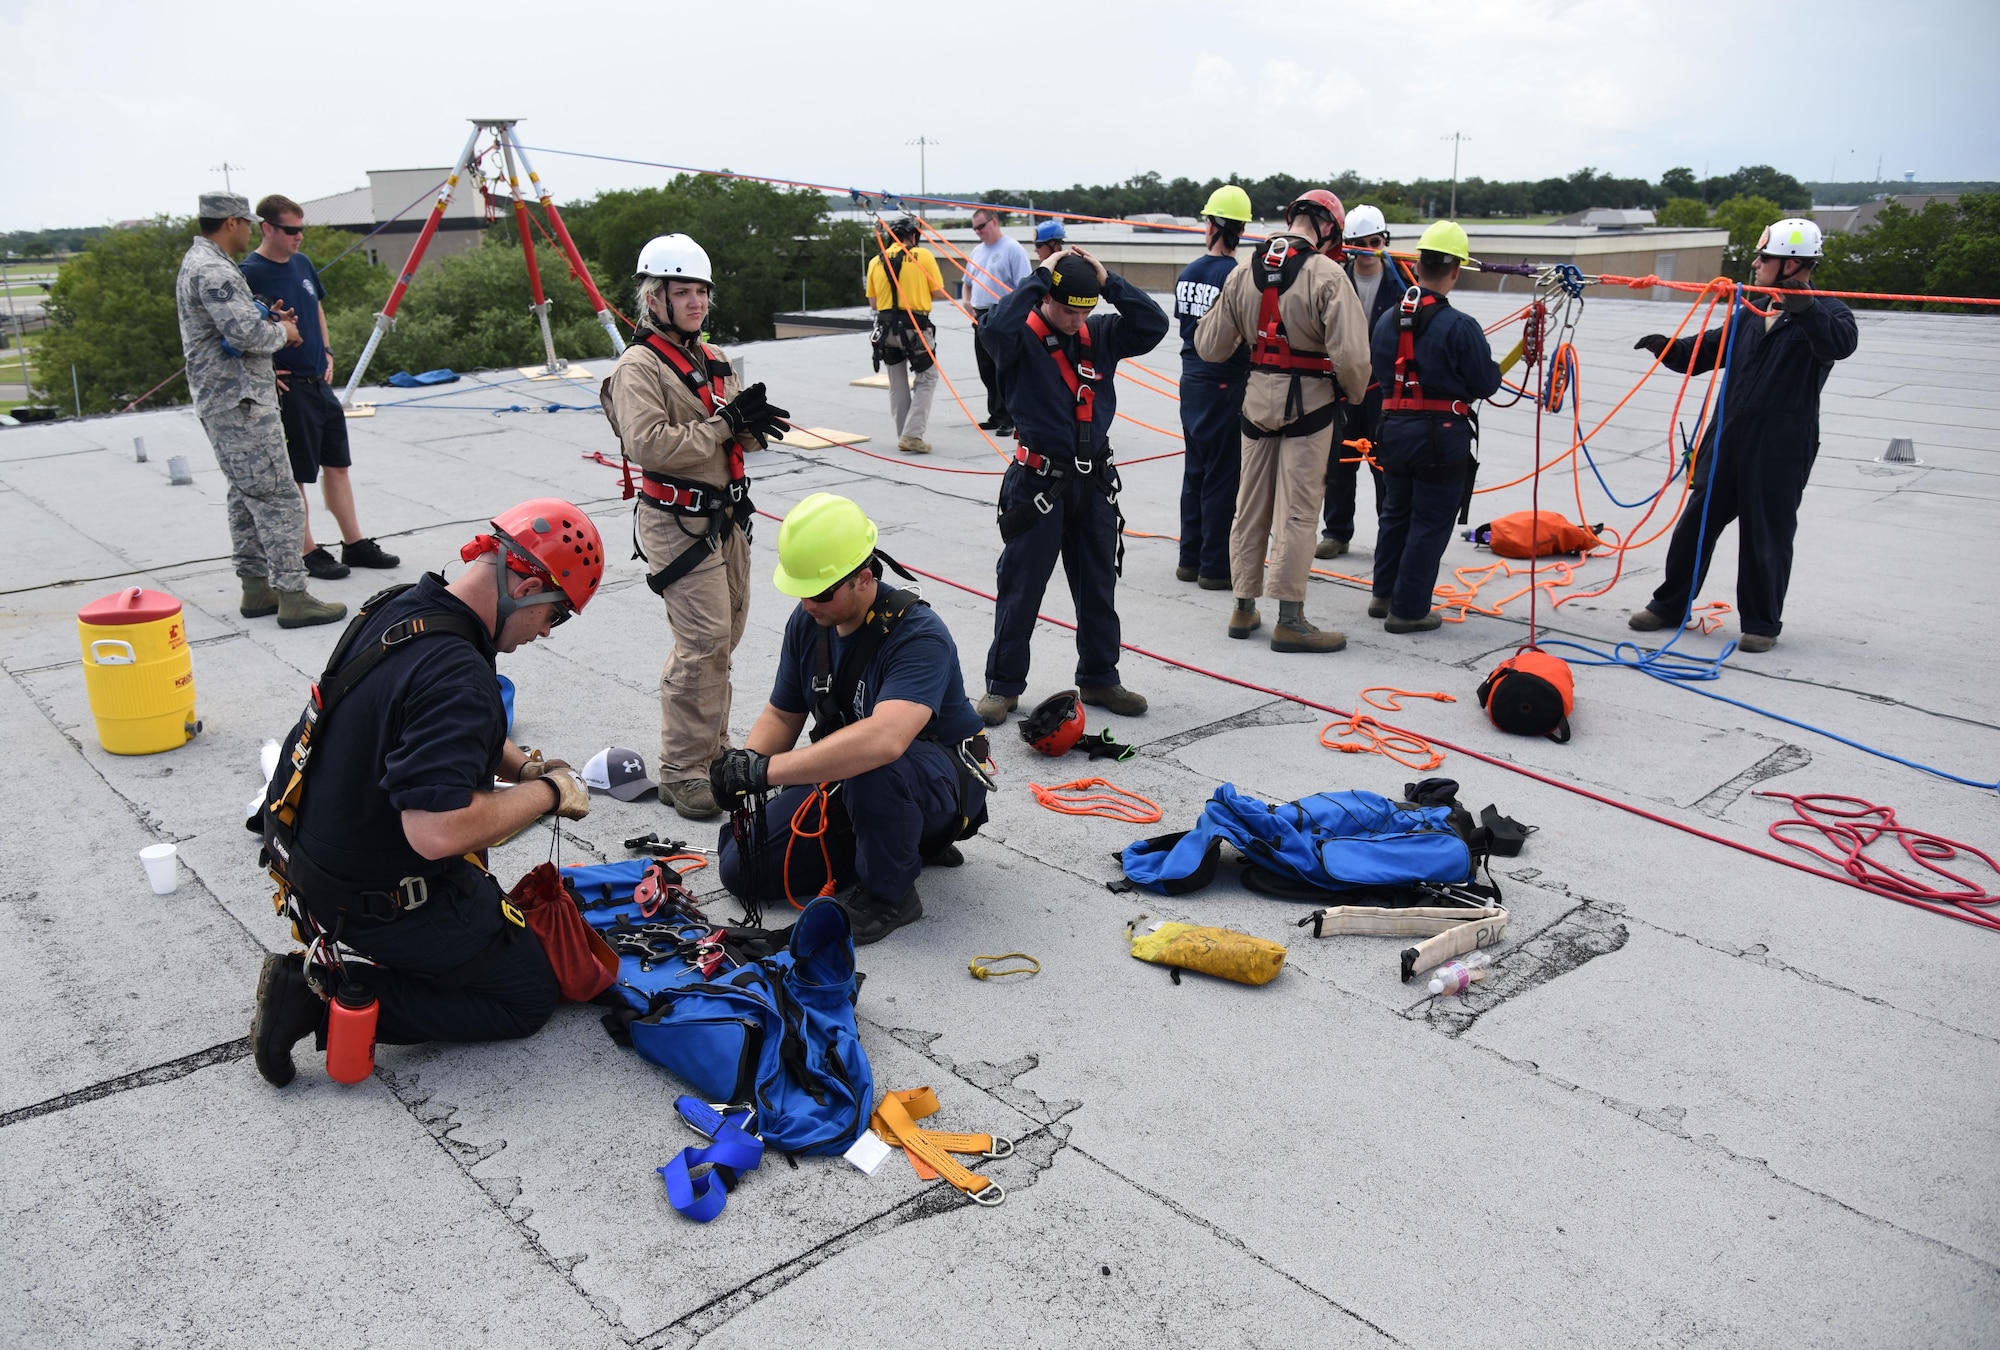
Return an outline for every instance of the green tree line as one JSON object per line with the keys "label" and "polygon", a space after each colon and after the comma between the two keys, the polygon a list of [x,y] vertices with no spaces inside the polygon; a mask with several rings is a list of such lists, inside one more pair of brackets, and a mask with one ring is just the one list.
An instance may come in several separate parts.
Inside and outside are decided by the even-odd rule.
{"label": "green tree line", "polygon": [[[1113,217],[1162,212],[1182,216],[1196,216],[1212,191],[1229,180],[1246,189],[1258,220],[1281,219],[1284,204],[1310,187],[1330,187],[1348,205],[1366,203],[1380,206],[1393,224],[1446,215],[1452,199],[1452,185],[1444,179],[1369,180],[1350,170],[1313,181],[1282,174],[1261,178],[1164,179],[1157,173],[1140,174],[1119,184],[1036,191],[994,190],[980,198],[996,204]],[[1711,207],[1736,197],[1761,196],[1788,210],[1806,210],[1812,196],[1798,180],[1769,166],[1748,166],[1728,175],[1700,179],[1688,168],[1669,169],[1657,183],[1641,178],[1619,178],[1585,167],[1565,177],[1503,182],[1474,177],[1460,180],[1456,186],[1457,214],[1468,218],[1566,214],[1595,207],[1660,208],[1675,198],[1693,199]]]}

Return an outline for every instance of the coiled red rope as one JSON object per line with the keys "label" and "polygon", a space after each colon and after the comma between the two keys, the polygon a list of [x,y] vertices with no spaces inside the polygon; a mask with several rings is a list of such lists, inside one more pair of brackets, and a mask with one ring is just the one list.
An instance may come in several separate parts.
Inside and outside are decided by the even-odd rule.
{"label": "coiled red rope", "polygon": [[[1989,908],[2000,904],[2000,893],[1938,864],[1969,857],[1984,865],[1985,871],[2000,878],[2000,867],[1993,858],[1975,847],[1897,823],[1894,809],[1844,794],[1759,792],[1755,795],[1789,802],[1795,814],[1772,824],[1768,831],[1774,839],[1811,854],[1841,869],[1857,886],[1876,894],[2000,932],[2000,917]],[[1894,837],[1912,863],[1952,885],[1948,888],[1930,884],[1868,856],[1867,849],[1886,837]],[[1806,840],[1789,836],[1787,832],[1811,831],[1835,851],[1830,852]]]}

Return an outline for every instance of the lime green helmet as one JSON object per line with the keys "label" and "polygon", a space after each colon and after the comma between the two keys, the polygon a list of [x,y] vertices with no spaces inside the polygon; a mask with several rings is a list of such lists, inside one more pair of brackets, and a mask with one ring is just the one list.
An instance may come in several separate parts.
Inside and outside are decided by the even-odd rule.
{"label": "lime green helmet", "polygon": [[1252,218],[1251,202],[1246,192],[1235,184],[1224,184],[1212,193],[1200,213],[1204,217],[1213,217],[1247,224]]}
{"label": "lime green helmet", "polygon": [[855,502],[842,496],[817,492],[800,501],[781,521],[778,538],[779,563],[773,578],[775,587],[789,596],[804,598],[815,596],[833,587],[871,559],[875,550],[878,529]]}
{"label": "lime green helmet", "polygon": [[1439,220],[1429,226],[1418,241],[1418,251],[1431,251],[1446,254],[1463,261],[1470,261],[1469,241],[1465,231],[1455,221]]}

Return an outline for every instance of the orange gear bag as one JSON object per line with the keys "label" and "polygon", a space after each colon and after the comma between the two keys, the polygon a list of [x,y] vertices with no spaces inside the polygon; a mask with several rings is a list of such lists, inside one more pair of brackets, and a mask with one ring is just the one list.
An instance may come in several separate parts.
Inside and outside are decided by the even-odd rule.
{"label": "orange gear bag", "polygon": [[1574,709],[1574,684],[1572,671],[1564,661],[1536,647],[1527,647],[1495,668],[1478,688],[1478,698],[1495,727],[1513,734],[1546,736],[1559,743],[1567,743],[1571,736],[1568,716]]}
{"label": "orange gear bag", "polygon": [[1498,556],[1522,559],[1560,554],[1582,554],[1604,546],[1597,533],[1601,526],[1587,527],[1572,524],[1561,513],[1550,511],[1525,511],[1508,515],[1476,528],[1469,536],[1474,543],[1487,545]]}

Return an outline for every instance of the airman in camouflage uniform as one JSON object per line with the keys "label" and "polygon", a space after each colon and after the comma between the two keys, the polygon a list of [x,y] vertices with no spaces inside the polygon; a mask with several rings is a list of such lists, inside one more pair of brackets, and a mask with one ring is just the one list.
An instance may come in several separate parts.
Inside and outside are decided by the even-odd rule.
{"label": "airman in camouflage uniform", "polygon": [[202,193],[198,213],[205,232],[191,243],[175,284],[179,324],[195,406],[229,485],[227,504],[234,567],[242,582],[241,614],[250,618],[276,613],[283,628],[332,622],[345,616],[345,605],[320,601],[308,594],[303,556],[304,512],[291,470],[280,419],[271,353],[299,339],[287,312],[268,314],[255,300],[231,253],[247,250],[252,216],[247,199],[231,192]]}

